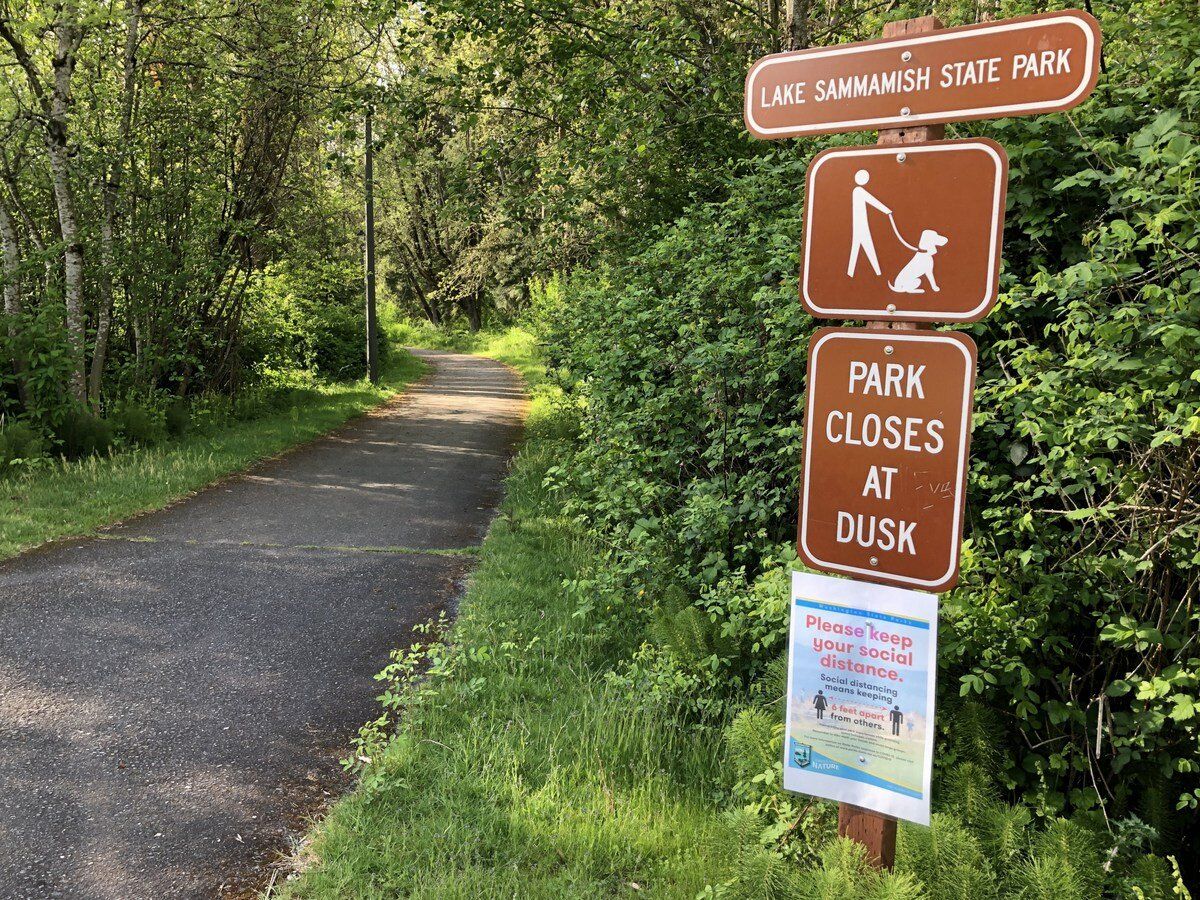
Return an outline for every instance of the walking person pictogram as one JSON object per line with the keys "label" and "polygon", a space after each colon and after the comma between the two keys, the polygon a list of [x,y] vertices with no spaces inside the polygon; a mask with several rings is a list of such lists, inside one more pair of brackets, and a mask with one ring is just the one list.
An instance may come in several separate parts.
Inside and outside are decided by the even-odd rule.
{"label": "walking person pictogram", "polygon": [[869,206],[891,217],[892,211],[865,188],[870,179],[870,173],[865,169],[859,169],[854,176],[856,186],[852,191],[851,199],[852,207],[852,242],[847,273],[850,278],[855,276],[860,252],[864,253],[875,275],[882,275],[873,239],[869,218]]}
{"label": "walking person pictogram", "polygon": [[814,699],[813,704],[816,709],[816,716],[818,720],[823,719],[825,711],[827,707],[827,699],[823,694],[823,690],[818,690],[816,697]]}
{"label": "walking person pictogram", "polygon": [[898,705],[896,705],[889,713],[892,725],[892,733],[895,737],[900,735],[900,726],[904,718],[903,714],[901,713]]}

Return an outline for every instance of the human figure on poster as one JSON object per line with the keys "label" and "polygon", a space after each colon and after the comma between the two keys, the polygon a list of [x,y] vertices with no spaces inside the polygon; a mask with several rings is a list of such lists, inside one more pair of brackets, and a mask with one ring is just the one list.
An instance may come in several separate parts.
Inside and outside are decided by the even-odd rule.
{"label": "human figure on poster", "polygon": [[818,720],[823,719],[825,711],[827,707],[827,699],[824,695],[822,690],[818,690],[817,694],[813,701],[813,704],[816,710],[816,716]]}
{"label": "human figure on poster", "polygon": [[892,725],[892,733],[895,737],[900,735],[900,725],[904,718],[897,704],[889,713]]}

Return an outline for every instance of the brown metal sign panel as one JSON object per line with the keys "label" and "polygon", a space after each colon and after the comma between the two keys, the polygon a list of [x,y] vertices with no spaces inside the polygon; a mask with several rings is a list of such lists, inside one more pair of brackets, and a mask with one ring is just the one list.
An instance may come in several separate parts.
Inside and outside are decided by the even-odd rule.
{"label": "brown metal sign panel", "polygon": [[1004,148],[988,139],[904,145],[833,149],[816,156],[808,171],[800,295],[803,305],[813,316],[826,318],[966,322],[982,319],[996,303],[1008,169]]}
{"label": "brown metal sign panel", "polygon": [[1101,38],[1098,22],[1084,11],[1070,10],[941,30],[917,36],[884,39],[770,55],[755,62],[747,76],[744,109],[746,127],[754,137],[766,139],[1053,112],[1068,109],[1083,101],[1094,88],[1098,74]]}
{"label": "brown metal sign panel", "polygon": [[810,344],[805,442],[798,549],[800,557],[812,568],[872,581],[935,592],[945,591],[957,584],[977,353],[974,342],[965,335],[951,332],[823,328],[815,332]]}

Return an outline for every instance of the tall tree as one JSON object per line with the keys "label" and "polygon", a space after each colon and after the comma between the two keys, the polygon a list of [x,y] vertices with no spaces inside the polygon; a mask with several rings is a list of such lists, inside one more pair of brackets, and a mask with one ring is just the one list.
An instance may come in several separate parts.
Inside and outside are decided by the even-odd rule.
{"label": "tall tree", "polygon": [[137,84],[137,56],[141,38],[142,0],[126,0],[125,8],[126,28],[123,56],[123,72],[119,121],[115,149],[103,186],[100,246],[99,305],[95,341],[88,380],[88,397],[93,406],[99,406],[102,378],[107,358],[112,325],[115,261],[114,246],[117,230],[122,188],[129,157],[135,92]]}
{"label": "tall tree", "polygon": [[75,400],[81,403],[87,398],[84,371],[85,337],[84,304],[84,254],[73,182],[69,143],[71,88],[76,65],[76,58],[84,33],[79,16],[79,4],[73,0],[56,3],[50,31],[53,43],[49,75],[40,69],[27,45],[25,37],[14,28],[10,11],[6,6],[0,14],[0,38],[6,42],[24,75],[37,107],[36,112],[43,128],[63,249],[63,278],[67,333],[71,354],[70,391]]}

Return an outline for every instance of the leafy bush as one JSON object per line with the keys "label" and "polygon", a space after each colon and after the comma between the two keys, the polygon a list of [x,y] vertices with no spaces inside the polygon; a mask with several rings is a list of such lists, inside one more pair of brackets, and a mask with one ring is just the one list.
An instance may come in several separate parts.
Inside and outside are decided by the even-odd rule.
{"label": "leafy bush", "polygon": [[[248,358],[276,371],[303,370],[334,380],[355,380],[366,373],[365,336],[361,274],[356,263],[336,260],[313,260],[303,258],[289,260],[270,266],[255,279],[249,334],[245,352]],[[380,340],[381,363],[388,352],[387,340]]]}
{"label": "leafy bush", "polygon": [[188,432],[191,422],[191,413],[190,406],[187,400],[183,398],[173,398],[166,406],[164,412],[164,426],[167,434],[173,438],[183,437]]}
{"label": "leafy bush", "polygon": [[[987,773],[970,762],[944,774],[949,786],[938,790],[931,826],[899,825],[895,873],[881,873],[867,865],[862,846],[834,836],[835,805],[821,801],[804,804],[797,813],[793,796],[758,777],[763,797],[774,795],[788,806],[776,808],[761,803],[745,806],[729,818],[729,828],[721,850],[732,878],[709,891],[712,897],[909,897],[927,900],[1029,900],[1090,900],[1133,897],[1153,898],[1188,897],[1176,860],[1147,852],[1157,838],[1155,831],[1134,817],[1116,822],[1111,830],[1094,814],[1036,823],[1027,808],[994,800],[996,786]],[[782,743],[778,711],[763,715],[752,707],[740,713],[727,731],[727,752],[738,777],[760,769],[778,774]],[[783,811],[790,825],[782,830],[771,823]],[[971,794],[967,804],[961,791],[968,786]]]}
{"label": "leafy bush", "polygon": [[479,332],[472,332],[462,320],[456,319],[443,326],[435,326],[425,321],[401,317],[389,303],[383,307],[384,313],[381,317],[381,323],[391,342],[399,346],[415,346],[424,348],[468,352],[477,351],[487,337]]}
{"label": "leafy bush", "polygon": [[61,415],[54,432],[59,451],[68,459],[75,459],[108,452],[113,443],[114,431],[111,423],[83,408],[74,407],[68,409]]}
{"label": "leafy bush", "polygon": [[3,325],[0,329],[0,413],[16,414],[40,427],[47,427],[74,405],[66,389],[70,381],[71,361],[64,324],[64,308],[60,301],[51,300],[32,310],[26,310],[18,316],[0,315]]}
{"label": "leafy bush", "polygon": [[161,441],[166,433],[166,428],[162,414],[134,402],[123,403],[109,418],[116,432],[128,442],[135,445],[149,446]]}
{"label": "leafy bush", "polygon": [[18,467],[25,466],[44,455],[44,443],[40,434],[28,424],[18,422],[7,425],[0,429],[0,476],[9,473]]}

